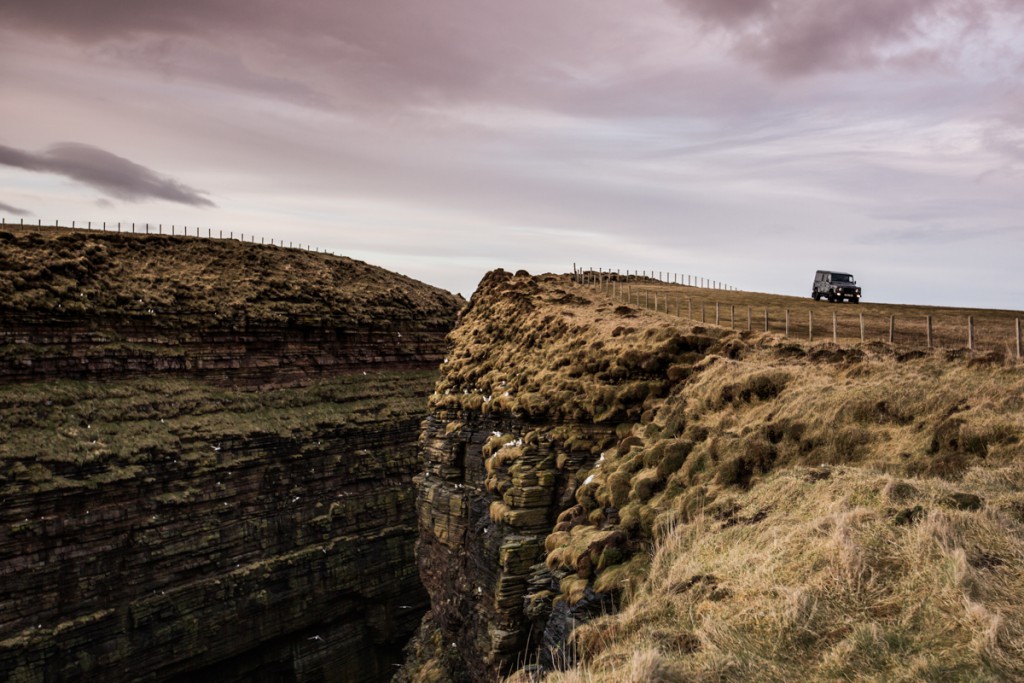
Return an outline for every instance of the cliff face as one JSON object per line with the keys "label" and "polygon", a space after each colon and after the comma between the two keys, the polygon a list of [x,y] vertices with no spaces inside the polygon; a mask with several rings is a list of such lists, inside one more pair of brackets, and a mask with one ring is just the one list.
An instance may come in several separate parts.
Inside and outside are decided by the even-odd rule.
{"label": "cliff face", "polygon": [[420,422],[459,302],[443,292],[349,259],[225,242],[26,229],[0,233],[0,556],[0,672],[11,681],[101,680],[107,681],[167,680],[386,681],[426,603],[413,558],[415,520],[413,474],[420,470],[416,447]]}
{"label": "cliff face", "polygon": [[[703,330],[684,335],[668,327],[657,327],[652,334],[639,334],[629,325],[638,313],[605,300],[594,304],[566,278],[497,272],[483,280],[453,337],[453,345],[431,402],[432,412],[422,436],[425,469],[418,481],[419,540],[417,549],[421,575],[431,598],[431,610],[410,652],[410,661],[399,680],[490,680],[515,668],[571,656],[562,649],[569,622],[615,608],[616,590],[596,590],[584,580],[571,603],[559,598],[568,572],[550,570],[545,564],[545,542],[551,531],[586,519],[576,499],[603,451],[631,438],[635,424],[651,420],[653,409],[709,348],[719,346],[716,334]],[[610,527],[593,540],[594,570],[627,561],[636,547],[628,537]]]}
{"label": "cliff face", "polygon": [[431,603],[398,681],[492,681],[514,671],[509,682],[535,681],[540,670],[553,683],[702,680],[1021,680],[1024,675],[1024,567],[1011,559],[1024,554],[1024,367],[992,355],[955,350],[926,353],[875,343],[848,345],[796,342],[758,333],[695,326],[671,315],[642,312],[561,277],[496,272],[485,278],[455,331],[422,435],[425,470],[420,478],[418,562]]}

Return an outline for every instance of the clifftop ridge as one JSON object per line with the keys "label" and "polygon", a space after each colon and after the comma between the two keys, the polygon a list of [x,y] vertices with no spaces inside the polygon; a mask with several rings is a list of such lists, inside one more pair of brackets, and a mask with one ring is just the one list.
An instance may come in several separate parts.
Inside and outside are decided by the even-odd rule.
{"label": "clifftop ridge", "polygon": [[420,482],[420,569],[433,603],[402,680],[482,680],[519,670],[517,681],[549,670],[549,681],[828,680],[860,678],[1010,680],[1024,676],[1024,569],[1012,559],[1024,552],[1024,399],[1024,366],[1001,355],[901,349],[877,342],[838,345],[698,324],[616,302],[596,288],[581,287],[566,276],[495,272],[486,276],[454,332],[423,436],[426,470]]}

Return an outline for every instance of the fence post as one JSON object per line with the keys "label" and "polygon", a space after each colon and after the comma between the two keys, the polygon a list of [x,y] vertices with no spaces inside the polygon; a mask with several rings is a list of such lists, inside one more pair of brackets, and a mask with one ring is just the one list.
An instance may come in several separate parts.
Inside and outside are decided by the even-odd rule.
{"label": "fence post", "polygon": [[785,309],[785,337],[789,337],[789,309]]}
{"label": "fence post", "polygon": [[701,322],[706,324],[705,303],[702,299],[701,306]]}
{"label": "fence post", "polygon": [[730,325],[731,329],[735,329],[735,305],[731,303],[730,308]]}
{"label": "fence post", "polygon": [[809,341],[813,341],[813,311],[809,311]]}
{"label": "fence post", "polygon": [[750,306],[748,306],[747,314],[747,331],[751,331],[752,327],[752,311]]}
{"label": "fence post", "polygon": [[888,340],[890,344],[894,344],[895,322],[895,316],[890,314],[889,327],[889,335]]}
{"label": "fence post", "polygon": [[932,318],[929,314],[926,317],[926,328],[927,346],[930,350],[932,347]]}
{"label": "fence post", "polygon": [[765,307],[764,312],[764,332],[768,333],[769,329],[769,316],[767,307]]}
{"label": "fence post", "polygon": [[1022,356],[1022,331],[1021,322],[1020,318],[1015,319],[1016,343],[1016,355],[1019,361]]}
{"label": "fence post", "polygon": [[968,316],[968,340],[969,350],[973,352],[974,350],[974,333],[973,316]]}
{"label": "fence post", "polygon": [[692,301],[690,297],[687,297],[688,307],[688,321],[692,322]]}
{"label": "fence post", "polygon": [[658,295],[657,291],[655,291],[654,296],[654,310],[657,311],[659,310],[659,304]]}
{"label": "fence post", "polygon": [[716,301],[715,306],[715,326],[720,325],[720,307],[719,302]]}
{"label": "fence post", "polygon": [[833,342],[838,344],[837,331],[837,316],[834,310],[832,314],[833,332]]}
{"label": "fence post", "polygon": [[860,333],[860,339],[862,343],[865,341],[865,332],[864,317],[863,313],[859,313]]}

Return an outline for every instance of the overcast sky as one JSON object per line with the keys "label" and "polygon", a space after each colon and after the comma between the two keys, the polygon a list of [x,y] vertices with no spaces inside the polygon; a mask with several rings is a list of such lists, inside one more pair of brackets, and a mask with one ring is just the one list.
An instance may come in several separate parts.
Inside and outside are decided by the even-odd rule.
{"label": "overcast sky", "polygon": [[377,264],[466,295],[491,268],[566,272],[573,264],[692,273],[742,288],[808,296],[815,268],[852,271],[869,300],[1024,309],[1024,2],[1012,0],[371,0],[125,2],[117,0],[2,0],[0,11],[0,208],[7,219],[188,224],[309,243]]}

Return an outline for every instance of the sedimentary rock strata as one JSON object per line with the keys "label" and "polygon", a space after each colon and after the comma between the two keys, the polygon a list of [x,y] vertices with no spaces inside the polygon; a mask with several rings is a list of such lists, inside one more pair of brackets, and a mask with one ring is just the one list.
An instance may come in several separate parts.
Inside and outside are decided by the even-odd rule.
{"label": "sedimentary rock strata", "polygon": [[[415,500],[411,476],[420,470],[416,444],[420,422],[459,302],[448,294],[348,259],[224,242],[28,230],[0,234],[0,309],[0,679],[15,681],[267,680],[386,681],[427,603],[414,562]],[[224,273],[238,277],[230,294],[216,290],[229,283]]]}

